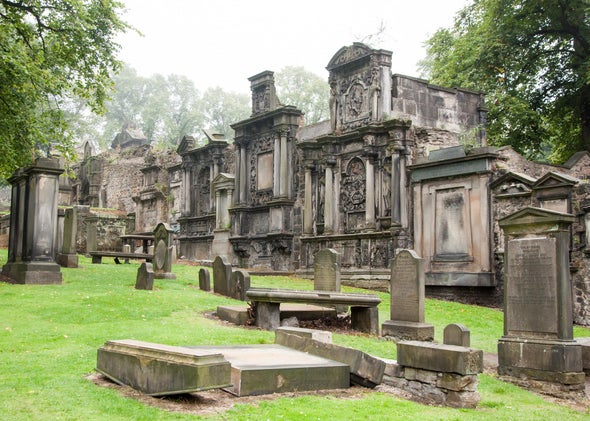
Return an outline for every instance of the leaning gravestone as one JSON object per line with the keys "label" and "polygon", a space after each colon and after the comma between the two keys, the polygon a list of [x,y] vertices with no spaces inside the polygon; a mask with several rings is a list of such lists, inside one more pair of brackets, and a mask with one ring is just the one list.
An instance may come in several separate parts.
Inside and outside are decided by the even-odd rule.
{"label": "leaning gravestone", "polygon": [[340,281],[340,254],[334,249],[327,248],[317,252],[314,257],[314,290],[321,291],[331,291],[340,292],[341,288]]}
{"label": "leaning gravestone", "polygon": [[232,273],[229,288],[229,293],[228,295],[232,298],[243,301],[246,301],[246,291],[250,289],[250,276],[248,272],[244,270],[238,269]]}
{"label": "leaning gravestone", "polygon": [[539,208],[527,207],[498,221],[505,234],[504,301],[504,335],[498,342],[498,373],[510,380],[525,382],[530,386],[552,394],[579,395],[584,393],[585,376],[583,372],[581,347],[573,338],[572,297],[569,262],[570,225],[575,219],[574,215]]}
{"label": "leaning gravestone", "polygon": [[136,281],[135,289],[142,290],[153,290],[154,274],[152,263],[143,262],[138,269]]}
{"label": "leaning gravestone", "polygon": [[391,299],[390,320],[385,321],[382,325],[382,335],[391,337],[397,340],[409,340],[432,341],[434,336],[434,326],[424,322],[425,283],[423,261],[413,250],[401,250],[392,262],[390,294]]}
{"label": "leaning gravestone", "polygon": [[176,279],[176,276],[171,272],[172,262],[173,234],[174,231],[165,223],[158,223],[154,232],[154,267],[155,277],[158,279]]}
{"label": "leaning gravestone", "polygon": [[225,256],[218,256],[214,260],[213,267],[214,292],[225,296],[229,296],[231,275],[232,271],[231,265]]}
{"label": "leaning gravestone", "polygon": [[210,274],[209,270],[205,268],[201,268],[199,271],[199,288],[204,291],[209,291],[211,290],[210,279]]}

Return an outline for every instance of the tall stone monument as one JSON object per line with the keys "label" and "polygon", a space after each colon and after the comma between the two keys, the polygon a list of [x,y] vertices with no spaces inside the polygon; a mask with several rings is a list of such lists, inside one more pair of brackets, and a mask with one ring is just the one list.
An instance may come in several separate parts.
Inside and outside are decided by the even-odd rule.
{"label": "tall stone monument", "polygon": [[391,267],[391,278],[390,295],[391,299],[390,320],[385,321],[382,325],[382,336],[389,336],[397,340],[409,340],[432,341],[434,336],[434,326],[425,322],[424,310],[425,294],[425,283],[423,261],[414,250],[401,250],[393,261]]}
{"label": "tall stone monument", "polygon": [[500,220],[499,223],[505,234],[504,301],[504,335],[498,342],[498,373],[510,380],[537,388],[550,393],[583,394],[585,379],[582,366],[582,348],[573,338],[572,296],[569,266],[569,229],[574,219],[573,215],[539,208],[527,207]]}
{"label": "tall stone monument", "polygon": [[17,170],[9,180],[12,185],[8,262],[3,266],[2,273],[20,284],[61,284],[62,278],[59,265],[55,262],[58,201],[59,177],[63,172],[58,159],[50,158],[38,158],[32,166]]}
{"label": "tall stone monument", "polygon": [[154,231],[154,255],[153,266],[156,279],[176,279],[176,276],[171,271],[172,264],[173,238],[173,231],[167,223],[159,223]]}

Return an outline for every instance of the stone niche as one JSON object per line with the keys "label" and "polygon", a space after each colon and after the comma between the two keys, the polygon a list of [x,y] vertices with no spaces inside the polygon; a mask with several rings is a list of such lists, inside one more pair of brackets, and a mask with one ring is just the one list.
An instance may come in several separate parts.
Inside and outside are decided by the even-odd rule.
{"label": "stone niche", "polygon": [[491,259],[492,242],[490,236],[490,220],[489,185],[491,174],[492,162],[497,156],[486,148],[475,149],[467,156],[461,147],[438,151],[427,161],[410,166],[414,205],[414,237],[415,250],[426,259],[426,286],[466,286],[471,287],[494,286]]}

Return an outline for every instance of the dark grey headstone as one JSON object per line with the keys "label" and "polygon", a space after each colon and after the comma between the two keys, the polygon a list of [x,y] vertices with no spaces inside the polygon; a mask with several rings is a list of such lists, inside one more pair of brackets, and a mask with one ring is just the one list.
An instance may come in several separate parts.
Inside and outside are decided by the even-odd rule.
{"label": "dark grey headstone", "polygon": [[173,256],[172,258],[173,240],[173,231],[168,224],[162,223],[158,223],[154,232],[154,249],[153,253],[154,257],[153,261],[155,277],[161,279],[176,279],[175,275],[171,272]]}
{"label": "dark grey headstone", "polygon": [[246,291],[250,289],[250,276],[248,272],[241,269],[237,269],[232,273],[229,288],[229,296],[232,298],[237,299],[242,301],[246,301]]}
{"label": "dark grey headstone", "polygon": [[547,334],[557,338],[558,321],[557,298],[557,251],[555,238],[521,238],[508,241],[506,257],[506,269],[510,276],[510,280],[505,286],[505,313],[507,334],[519,335],[525,332],[533,332]]}
{"label": "dark grey headstone", "polygon": [[199,288],[204,291],[210,291],[211,289],[210,277],[210,273],[208,269],[202,267],[199,271]]}
{"label": "dark grey headstone", "polygon": [[461,324],[450,324],[445,327],[443,337],[444,335],[443,343],[447,345],[455,345],[459,346],[470,347],[470,330],[465,326]]}
{"label": "dark grey headstone", "polygon": [[391,320],[396,320],[423,323],[424,318],[425,284],[424,277],[423,260],[412,250],[401,250],[392,262],[391,281],[391,307],[390,314]]}
{"label": "dark grey headstone", "polygon": [[329,249],[323,249],[317,252],[314,257],[314,290],[325,291],[333,291],[340,292],[341,288],[340,283],[340,255],[336,250],[327,248]]}
{"label": "dark grey headstone", "polygon": [[152,263],[143,262],[138,269],[136,282],[135,289],[142,290],[153,290],[153,283],[155,275],[152,267]]}
{"label": "dark grey headstone", "polygon": [[231,275],[232,271],[231,265],[225,256],[218,256],[214,259],[213,266],[213,270],[214,292],[225,296],[229,296]]}

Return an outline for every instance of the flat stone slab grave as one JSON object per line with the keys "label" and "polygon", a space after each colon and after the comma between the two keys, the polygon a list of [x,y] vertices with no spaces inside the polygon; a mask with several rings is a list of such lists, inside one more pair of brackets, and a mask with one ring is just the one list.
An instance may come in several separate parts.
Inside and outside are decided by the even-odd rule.
{"label": "flat stone slab grave", "polygon": [[221,388],[230,385],[230,364],[220,353],[205,349],[193,350],[181,347],[158,344],[134,340],[116,340],[107,342],[98,349],[96,370],[119,384],[126,385],[147,395],[158,396],[194,392],[216,388]]}
{"label": "flat stone slab grave", "polygon": [[220,353],[231,365],[231,386],[223,389],[238,396],[247,396],[300,391],[307,391],[346,388],[350,387],[350,367],[346,364],[313,355],[276,344],[269,345],[204,346],[188,347],[193,350]]}

